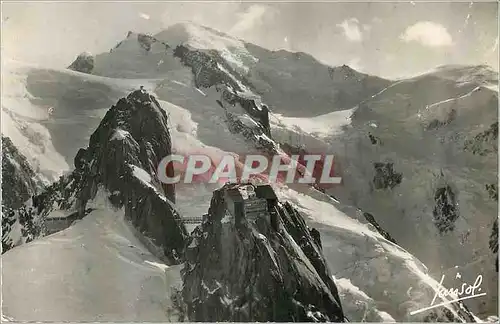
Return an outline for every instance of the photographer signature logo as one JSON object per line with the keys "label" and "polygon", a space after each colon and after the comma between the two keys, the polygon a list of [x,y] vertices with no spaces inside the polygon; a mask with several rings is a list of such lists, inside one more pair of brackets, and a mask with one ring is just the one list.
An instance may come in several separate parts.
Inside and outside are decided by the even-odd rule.
{"label": "photographer signature logo", "polygon": [[[481,289],[480,287],[483,279],[482,275],[478,275],[474,283],[472,284],[467,283],[463,283],[459,288],[450,288],[448,289],[442,286],[445,276],[446,275],[442,275],[441,280],[438,286],[437,290],[431,303],[429,307],[424,308],[410,312],[410,315],[414,315],[431,309],[439,307],[458,302],[463,300],[475,298],[487,295],[485,293],[481,293]],[[434,304],[436,300],[438,296],[443,302],[438,304]],[[455,279],[460,279],[461,277],[460,273],[457,273]],[[456,299],[449,300],[444,298],[448,296]]]}

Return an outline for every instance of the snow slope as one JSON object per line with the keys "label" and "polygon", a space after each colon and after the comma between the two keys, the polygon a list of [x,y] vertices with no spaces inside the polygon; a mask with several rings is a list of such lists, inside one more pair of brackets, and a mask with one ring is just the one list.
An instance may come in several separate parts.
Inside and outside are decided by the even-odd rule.
{"label": "snow slope", "polygon": [[2,256],[3,268],[3,313],[19,321],[170,321],[167,311],[171,288],[180,282],[178,265],[168,269],[147,250],[134,235],[130,227],[123,219],[123,211],[113,209],[104,201],[96,200],[92,206],[96,209],[83,219],[67,229],[12,250]]}
{"label": "snow slope", "polygon": [[327,114],[309,118],[290,117],[286,117],[281,114],[273,114],[271,120],[271,124],[274,128],[291,129],[299,133],[303,133],[320,138],[320,139],[327,138],[342,132],[343,127],[348,126],[351,122],[350,118],[355,109],[347,109],[344,110],[333,112]]}
{"label": "snow slope", "polygon": [[[455,277],[458,271],[465,281],[473,281],[482,274],[487,297],[469,300],[464,303],[483,317],[498,313],[498,274],[495,270],[496,255],[489,249],[488,241],[494,222],[498,215],[498,203],[487,190],[487,185],[496,184],[498,171],[497,138],[480,136],[488,131],[493,134],[494,124],[498,119],[498,93],[483,86],[485,80],[493,77],[479,75],[482,67],[474,68],[455,67],[439,72],[432,72],[412,79],[402,80],[360,104],[351,117],[351,123],[340,133],[327,136],[323,133],[309,132],[288,126],[289,136],[283,128],[279,129],[282,140],[288,140],[294,144],[304,144],[310,152],[330,152],[336,155],[336,170],[343,179],[343,185],[334,188],[329,192],[345,204],[356,206],[366,212],[372,213],[377,221],[399,244],[426,264],[431,274],[436,278],[446,275],[445,286],[457,285]],[[402,175],[402,182],[393,188],[377,188],[374,180],[377,176],[376,163],[392,163],[394,171]],[[454,212],[440,214],[442,203],[438,194],[442,188],[450,187],[452,194],[447,197],[447,204],[453,206]],[[474,149],[485,147],[490,149],[474,151],[467,149],[467,141],[472,141]],[[481,139],[490,138],[490,142],[481,143]]]}
{"label": "snow slope", "polygon": [[86,145],[92,132],[98,124],[108,108],[121,97],[143,84],[147,89],[149,83],[142,80],[119,80],[89,75],[68,70],[47,69],[14,61],[3,61],[4,67],[2,71],[2,133],[10,137],[13,143],[28,160],[34,170],[41,174],[48,181],[54,181],[63,173],[69,170],[73,164],[73,159],[78,149]]}

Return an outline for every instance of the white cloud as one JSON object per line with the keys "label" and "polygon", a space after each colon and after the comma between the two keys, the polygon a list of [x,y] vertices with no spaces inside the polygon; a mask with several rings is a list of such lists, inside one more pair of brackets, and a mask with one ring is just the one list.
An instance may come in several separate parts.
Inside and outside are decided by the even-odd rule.
{"label": "white cloud", "polygon": [[150,16],[144,13],[140,13],[139,16],[144,19],[149,20],[150,18]]}
{"label": "white cloud", "polygon": [[358,19],[354,18],[344,20],[341,24],[337,24],[336,26],[343,29],[344,35],[347,39],[354,42],[358,42],[362,41],[363,37]]}
{"label": "white cloud", "polygon": [[233,26],[229,32],[229,34],[239,34],[252,29],[253,27],[261,22],[264,16],[269,10],[267,6],[259,4],[255,4],[250,6],[247,10],[239,15],[240,16],[238,22]]}
{"label": "white cloud", "polygon": [[408,27],[405,31],[400,37],[403,41],[408,42],[418,42],[425,46],[432,47],[438,47],[449,46],[453,45],[453,41],[451,36],[448,32],[446,28],[440,24],[434,22],[426,21],[422,21]]}

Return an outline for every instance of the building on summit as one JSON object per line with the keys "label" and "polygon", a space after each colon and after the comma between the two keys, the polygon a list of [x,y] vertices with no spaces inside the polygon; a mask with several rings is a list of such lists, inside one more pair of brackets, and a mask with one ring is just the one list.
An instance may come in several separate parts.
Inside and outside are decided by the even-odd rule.
{"label": "building on summit", "polygon": [[263,185],[245,184],[237,184],[235,185],[230,185],[225,191],[225,198],[228,210],[234,223],[239,223],[246,219],[247,221],[254,222],[260,218],[266,218],[271,224],[276,231],[278,227],[278,215],[275,208],[277,201],[277,197],[271,186],[267,184]]}

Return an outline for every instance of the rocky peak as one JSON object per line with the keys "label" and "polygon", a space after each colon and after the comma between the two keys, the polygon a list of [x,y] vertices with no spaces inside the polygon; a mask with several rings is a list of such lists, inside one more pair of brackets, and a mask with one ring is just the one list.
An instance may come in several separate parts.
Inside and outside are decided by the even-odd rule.
{"label": "rocky peak", "polygon": [[482,156],[489,155],[497,155],[498,153],[497,141],[498,137],[498,121],[491,124],[489,128],[480,133],[476,135],[471,139],[467,140],[464,145],[464,150],[472,152],[473,154]]}
{"label": "rocky peak", "polygon": [[126,41],[135,39],[141,48],[145,50],[146,52],[150,52],[151,51],[154,44],[161,44],[164,50],[168,50],[170,47],[168,44],[151,35],[143,33],[135,33],[131,31],[128,31],[128,32],[125,39],[119,42],[110,52],[112,52],[118,48]]}
{"label": "rocky peak", "polygon": [[93,71],[94,67],[94,62],[95,60],[93,55],[87,52],[82,52],[84,53],[79,54],[75,61],[67,68],[78,72],[86,73],[90,74]]}
{"label": "rocky peak", "polygon": [[333,80],[336,80],[340,82],[353,79],[354,78],[359,78],[361,74],[347,65],[343,64],[345,65],[334,67],[330,67],[329,70],[330,75]]}
{"label": "rocky peak", "polygon": [[108,194],[108,198],[116,208],[124,208],[125,216],[137,230],[138,234],[151,241],[157,255],[169,264],[180,262],[187,233],[178,213],[174,208],[175,192],[173,185],[164,185],[157,179],[156,169],[162,158],[171,153],[171,140],[167,124],[167,115],[155,98],[144,90],[140,89],[133,92],[110,108],[90,139],[88,148],[80,149],[75,158],[75,170],[32,199],[33,213],[45,216],[58,209],[70,216],[76,214],[81,218],[89,211],[89,204],[96,196],[100,188]]}
{"label": "rocky peak", "polygon": [[183,299],[187,306],[187,317],[193,321],[293,321],[306,322],[329,321],[339,322],[345,321],[337,290],[322,253],[319,232],[308,228],[303,218],[290,204],[279,202],[271,186],[246,184],[234,185],[228,184],[222,188],[214,192],[209,210],[204,221],[193,233],[186,251],[186,262],[183,271]]}
{"label": "rocky peak", "polygon": [[147,34],[140,33],[138,34],[137,35],[137,40],[143,49],[144,48],[148,53],[151,49],[154,43],[158,43],[162,44],[165,48],[166,51],[170,46],[167,43],[163,42],[152,36]]}

